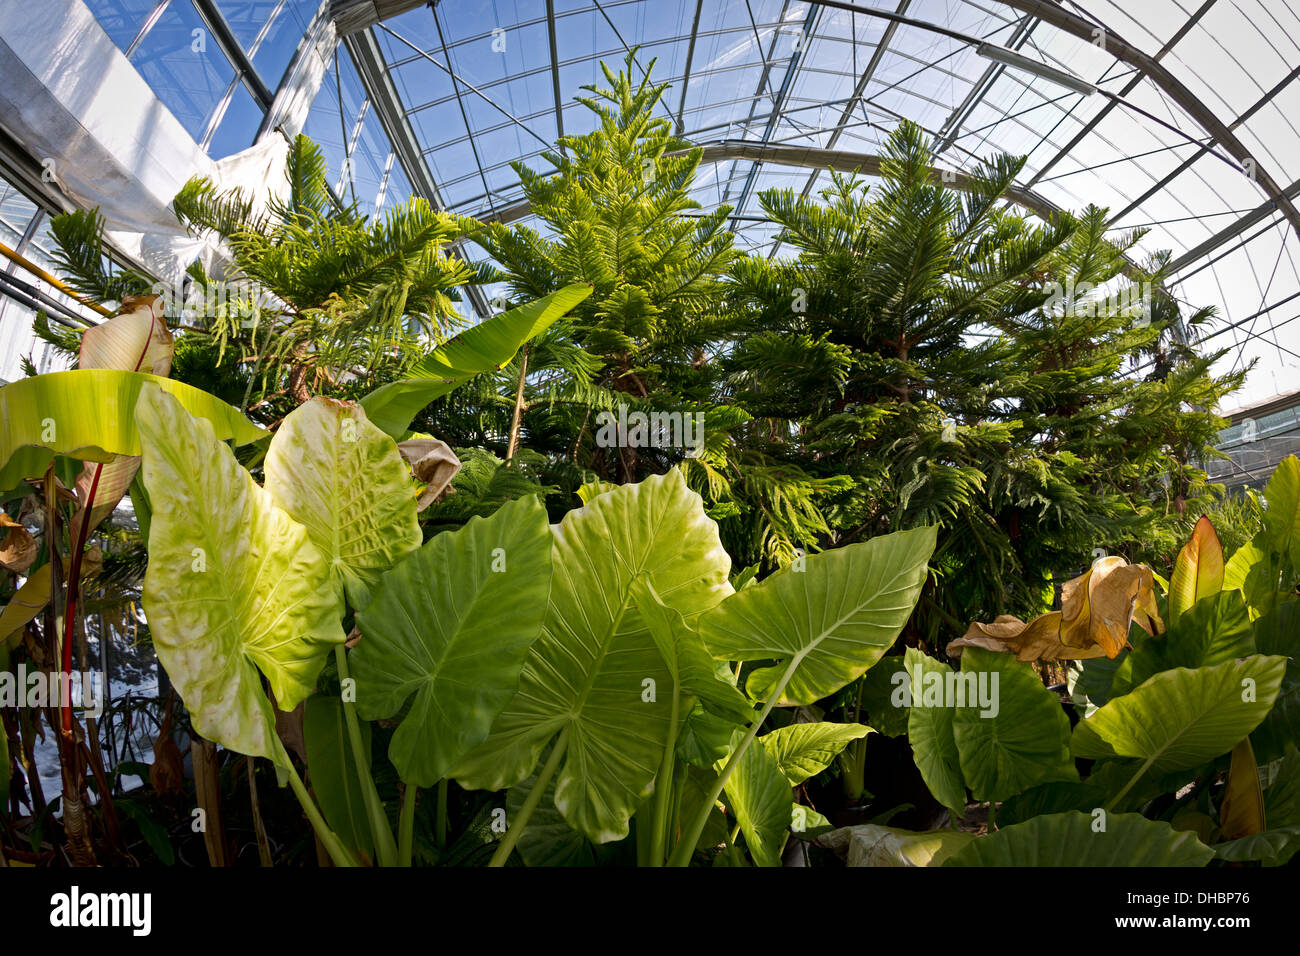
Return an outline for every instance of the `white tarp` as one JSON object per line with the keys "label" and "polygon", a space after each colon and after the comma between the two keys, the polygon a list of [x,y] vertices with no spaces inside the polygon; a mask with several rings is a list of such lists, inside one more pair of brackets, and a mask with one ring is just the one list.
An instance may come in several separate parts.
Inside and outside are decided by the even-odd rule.
{"label": "white tarp", "polygon": [[217,162],[210,159],[164,105],[96,21],[82,0],[42,0],[38,16],[29,4],[0,3],[0,124],[46,168],[62,191],[77,207],[98,207],[106,218],[108,238],[117,248],[164,282],[178,282],[186,266],[199,257],[210,268],[218,253],[209,243],[193,238],[179,225],[170,209],[170,201],[192,175],[207,176],[223,188],[241,187],[264,203],[271,189],[283,188],[287,142],[275,134],[247,150]]}

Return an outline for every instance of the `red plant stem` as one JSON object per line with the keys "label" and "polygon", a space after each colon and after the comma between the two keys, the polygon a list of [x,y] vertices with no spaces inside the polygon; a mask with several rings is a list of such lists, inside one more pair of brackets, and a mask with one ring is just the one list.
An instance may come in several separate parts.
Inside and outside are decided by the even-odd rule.
{"label": "red plant stem", "polygon": [[92,508],[103,465],[99,463],[96,467],[84,508],[84,517],[76,531],[76,538],[73,542],[69,580],[67,585],[64,628],[65,628],[61,667],[63,678],[60,683],[63,693],[61,702],[61,722],[64,735],[71,735],[73,725],[71,703],[71,690],[72,652],[82,556],[88,533]]}

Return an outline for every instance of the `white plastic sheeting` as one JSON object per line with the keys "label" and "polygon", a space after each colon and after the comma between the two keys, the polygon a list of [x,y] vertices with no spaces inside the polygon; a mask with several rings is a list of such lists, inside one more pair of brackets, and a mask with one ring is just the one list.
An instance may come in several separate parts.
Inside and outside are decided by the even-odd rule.
{"label": "white plastic sheeting", "polygon": [[[169,202],[192,175],[206,176],[222,188],[241,188],[264,204],[284,184],[287,141],[275,134],[244,151],[220,161],[211,160],[161,102],[80,0],[41,0],[39,16],[33,16],[30,4],[0,3],[0,123],[37,160],[72,206],[99,209],[106,219],[106,237],[115,248],[166,284],[180,283],[186,266],[199,258],[207,269],[220,273],[220,253],[209,241],[194,238],[178,223]],[[21,349],[4,357],[0,378],[15,378]]]}

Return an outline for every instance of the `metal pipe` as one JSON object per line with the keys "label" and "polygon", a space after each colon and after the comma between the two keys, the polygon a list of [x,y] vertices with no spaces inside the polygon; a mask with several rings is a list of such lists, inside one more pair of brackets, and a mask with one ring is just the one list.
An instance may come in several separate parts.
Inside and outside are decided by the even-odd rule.
{"label": "metal pipe", "polygon": [[[108,317],[112,316],[112,311],[101,305],[85,299],[65,283],[2,243],[0,243],[0,254],[25,269],[30,273],[47,282],[82,305],[103,316]],[[87,320],[83,320],[88,325],[94,324]]]}

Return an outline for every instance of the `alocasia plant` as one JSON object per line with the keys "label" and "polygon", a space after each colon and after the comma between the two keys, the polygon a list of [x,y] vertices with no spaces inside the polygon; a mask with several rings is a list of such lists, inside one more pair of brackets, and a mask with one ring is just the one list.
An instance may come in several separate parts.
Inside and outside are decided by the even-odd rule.
{"label": "alocasia plant", "polygon": [[156,510],[149,541],[150,558],[143,597],[158,656],[186,703],[195,728],[206,737],[239,752],[286,763],[287,757],[275,733],[273,711],[260,682],[264,675],[281,709],[293,709],[313,692],[327,649],[344,641],[329,561],[310,539],[306,528],[277,505],[269,492],[258,486],[207,422],[189,415],[176,400],[157,388],[143,392],[135,412],[144,454],[144,481]]}
{"label": "alocasia plant", "polygon": [[[727,575],[731,564],[699,496],[688,489],[679,471],[600,494],[553,528],[554,576],[542,635],[529,651],[517,695],[494,724],[490,737],[457,764],[452,774],[464,787],[494,789],[517,785],[534,770],[547,745],[555,741],[536,786],[543,789],[555,776],[555,803],[569,822],[596,843],[623,838],[640,801],[650,793],[673,723],[669,696],[674,680],[635,604],[634,582],[644,574],[665,603],[690,621],[731,593]],[[507,853],[527,819],[517,820],[503,843]]]}
{"label": "alocasia plant", "polygon": [[515,694],[527,651],[541,632],[552,576],[551,536],[544,509],[534,496],[508,503],[489,518],[473,518],[463,528],[436,536],[382,578],[371,604],[357,616],[362,639],[352,656],[357,685],[358,712],[367,719],[393,718],[409,699],[411,705],[394,734],[389,754],[406,784],[427,788],[443,780],[457,761],[486,738],[494,720]]}

